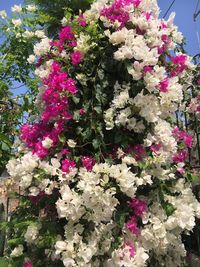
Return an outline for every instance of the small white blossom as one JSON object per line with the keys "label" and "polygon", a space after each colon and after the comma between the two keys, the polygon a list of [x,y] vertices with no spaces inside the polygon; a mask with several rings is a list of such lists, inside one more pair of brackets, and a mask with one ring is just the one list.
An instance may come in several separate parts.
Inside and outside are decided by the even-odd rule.
{"label": "small white blossom", "polygon": [[21,5],[13,5],[15,6],[11,7],[11,11],[15,13],[19,13],[23,10],[22,9]]}
{"label": "small white blossom", "polygon": [[27,59],[28,63],[30,64],[34,64],[34,63],[36,59],[37,58],[33,55],[30,55]]}
{"label": "small white blossom", "polygon": [[22,255],[23,253],[24,248],[23,245],[18,245],[18,246],[14,248],[14,251],[13,249],[10,255],[12,257],[18,257]]}
{"label": "small white blossom", "polygon": [[38,8],[34,5],[27,5],[26,8],[27,11],[32,12],[36,11],[37,9]]}
{"label": "small white blossom", "polygon": [[2,19],[6,19],[7,18],[7,14],[5,10],[1,10],[0,12],[0,16]]}
{"label": "small white blossom", "polygon": [[68,139],[67,143],[69,147],[74,148],[75,147],[77,143],[72,139]]}
{"label": "small white blossom", "polygon": [[12,23],[13,23],[15,27],[19,27],[23,24],[22,23],[21,19],[12,19]]}

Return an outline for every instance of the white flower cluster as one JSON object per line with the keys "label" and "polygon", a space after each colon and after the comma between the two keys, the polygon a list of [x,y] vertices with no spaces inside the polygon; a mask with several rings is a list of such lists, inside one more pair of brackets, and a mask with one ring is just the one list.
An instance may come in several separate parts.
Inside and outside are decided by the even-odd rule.
{"label": "white flower cluster", "polygon": [[42,39],[40,43],[37,43],[34,47],[34,54],[39,57],[44,55],[48,53],[49,52],[51,47],[50,43],[50,39],[49,39],[46,37]]}
{"label": "white flower cluster", "polygon": [[148,212],[143,219],[144,227],[141,232],[141,234],[137,240],[145,250],[153,250],[158,260],[160,259],[167,264],[170,262],[169,266],[182,266],[182,259],[186,254],[184,246],[181,239],[181,233],[185,231],[186,233],[192,230],[195,224],[195,217],[199,218],[200,214],[200,206],[198,202],[194,196],[191,189],[185,184],[183,178],[174,185],[173,190],[172,188],[174,194],[175,192],[177,196],[165,195],[165,199],[166,203],[171,204],[171,208],[173,207],[174,211],[171,212],[171,215],[167,216],[163,208],[159,203],[156,198],[159,192],[155,191],[150,195],[149,201],[153,201],[153,205],[149,206]]}
{"label": "white flower cluster", "polygon": [[32,181],[34,168],[35,169],[38,166],[39,158],[35,155],[32,154],[32,152],[29,152],[19,159],[12,159],[8,162],[7,167],[7,169],[12,178],[19,181],[19,185],[23,188],[26,188],[30,186]]}
{"label": "white flower cluster", "polygon": [[29,225],[26,232],[24,236],[25,240],[28,244],[33,244],[37,242],[39,234],[39,226],[32,224],[33,225]]}

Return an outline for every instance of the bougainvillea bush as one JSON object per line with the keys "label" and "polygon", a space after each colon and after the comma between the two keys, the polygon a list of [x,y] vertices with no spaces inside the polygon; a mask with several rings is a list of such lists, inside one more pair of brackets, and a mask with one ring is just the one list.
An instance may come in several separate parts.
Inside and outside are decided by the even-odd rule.
{"label": "bougainvillea bush", "polygon": [[21,143],[18,148],[16,159],[11,159],[7,166],[12,179],[20,186],[22,192],[18,196],[20,203],[9,222],[7,253],[11,266],[37,267],[42,266],[114,267],[120,266],[129,267],[184,266],[187,254],[182,241],[182,234],[190,234],[195,224],[195,218],[200,218],[200,204],[192,193],[191,182],[186,174],[185,165],[188,155],[188,150],[193,144],[192,135],[174,125],[174,113],[183,101],[183,93],[191,82],[194,67],[188,55],[176,51],[183,38],[181,34],[173,24],[174,14],[166,21],[159,18],[159,11],[156,1],[144,0],[98,0],[92,4],[90,9],[75,17],[69,9],[62,21],[62,26],[54,41],[44,37],[41,42],[35,45],[34,54],[29,58],[36,66],[36,73],[42,82],[35,103],[38,110],[38,116],[33,122],[23,125],[20,134]]}

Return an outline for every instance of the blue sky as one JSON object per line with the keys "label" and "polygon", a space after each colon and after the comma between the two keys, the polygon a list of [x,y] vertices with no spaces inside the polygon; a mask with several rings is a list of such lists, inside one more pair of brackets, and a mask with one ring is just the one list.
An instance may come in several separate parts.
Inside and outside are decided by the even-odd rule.
{"label": "blue sky", "polygon": [[[176,0],[167,17],[168,17],[171,12],[174,11],[176,12],[175,24],[179,27],[179,30],[183,33],[187,40],[187,45],[186,47],[187,51],[190,55],[194,55],[200,52],[200,50],[197,39],[197,29],[199,32],[199,36],[200,34],[200,14],[199,16],[196,23],[194,23],[193,18],[193,16],[198,0]],[[0,10],[4,9],[9,13],[11,7],[15,4],[22,4],[24,0],[0,0]],[[161,16],[163,16],[172,2],[172,0],[158,0],[158,3],[160,7],[161,11]],[[199,4],[199,8],[200,10],[200,6]]]}

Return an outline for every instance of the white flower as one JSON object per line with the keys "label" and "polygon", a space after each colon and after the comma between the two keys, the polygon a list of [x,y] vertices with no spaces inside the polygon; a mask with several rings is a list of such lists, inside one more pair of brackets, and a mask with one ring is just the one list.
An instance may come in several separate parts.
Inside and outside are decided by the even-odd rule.
{"label": "white flower", "polygon": [[28,194],[31,196],[37,196],[40,192],[40,190],[36,187],[30,187],[29,190],[30,193]]}
{"label": "white flower", "polygon": [[26,232],[24,236],[25,241],[30,244],[32,244],[36,243],[39,233],[39,229],[38,226],[34,225],[29,225]]}
{"label": "white flower", "polygon": [[19,184],[22,188],[26,188],[30,186],[32,181],[32,175],[31,174],[27,174],[27,175],[22,176]]}
{"label": "white flower", "polygon": [[42,146],[47,149],[51,148],[53,144],[53,140],[51,138],[47,137],[42,141]]}
{"label": "white flower", "polygon": [[22,35],[23,37],[28,38],[32,38],[34,36],[34,32],[26,30]]}
{"label": "white flower", "polygon": [[15,249],[11,252],[10,256],[13,257],[18,257],[22,255],[23,253],[24,248],[23,245],[18,245],[18,246],[14,248]]}
{"label": "white flower", "polygon": [[68,20],[64,17],[63,18],[61,21],[62,26],[66,26],[68,24]]}
{"label": "white flower", "polygon": [[32,12],[36,11],[37,7],[34,5],[27,5],[26,8],[27,11]]}
{"label": "white flower", "polygon": [[109,41],[114,45],[115,45],[125,42],[125,41],[127,34],[132,34],[124,27],[122,30],[116,31],[112,33],[109,37]]}
{"label": "white flower", "polygon": [[91,44],[90,37],[90,36],[81,32],[77,40],[77,46],[73,49],[76,50],[77,50],[83,53],[84,54],[86,53],[93,44],[92,42]]}
{"label": "white flower", "polygon": [[33,64],[35,62],[36,58],[34,55],[30,55],[27,59],[27,60],[29,64]]}
{"label": "white flower", "polygon": [[5,10],[1,10],[0,12],[0,16],[2,19],[6,19],[7,18],[7,14]]}
{"label": "white flower", "polygon": [[39,38],[45,38],[46,36],[43,30],[36,30],[35,32],[35,36]]}
{"label": "white flower", "polygon": [[57,241],[55,245],[56,253],[57,254],[59,254],[64,251],[67,250],[67,243],[63,241]]}
{"label": "white flower", "polygon": [[22,10],[22,9],[21,5],[13,5],[15,6],[11,7],[12,12],[16,13],[20,13]]}
{"label": "white flower", "polygon": [[34,47],[34,51],[35,55],[40,57],[41,56],[47,54],[50,50],[51,46],[50,45],[50,40],[46,37],[42,39],[40,43],[37,43]]}
{"label": "white flower", "polygon": [[114,127],[114,123],[113,119],[114,115],[114,110],[113,108],[109,108],[109,109],[105,111],[104,116],[104,120],[106,124],[106,130],[110,130]]}
{"label": "white flower", "polygon": [[21,19],[12,19],[12,23],[13,23],[15,27],[18,27],[22,25],[22,23]]}
{"label": "white flower", "polygon": [[74,148],[75,147],[77,143],[72,139],[68,139],[67,143],[69,147]]}

